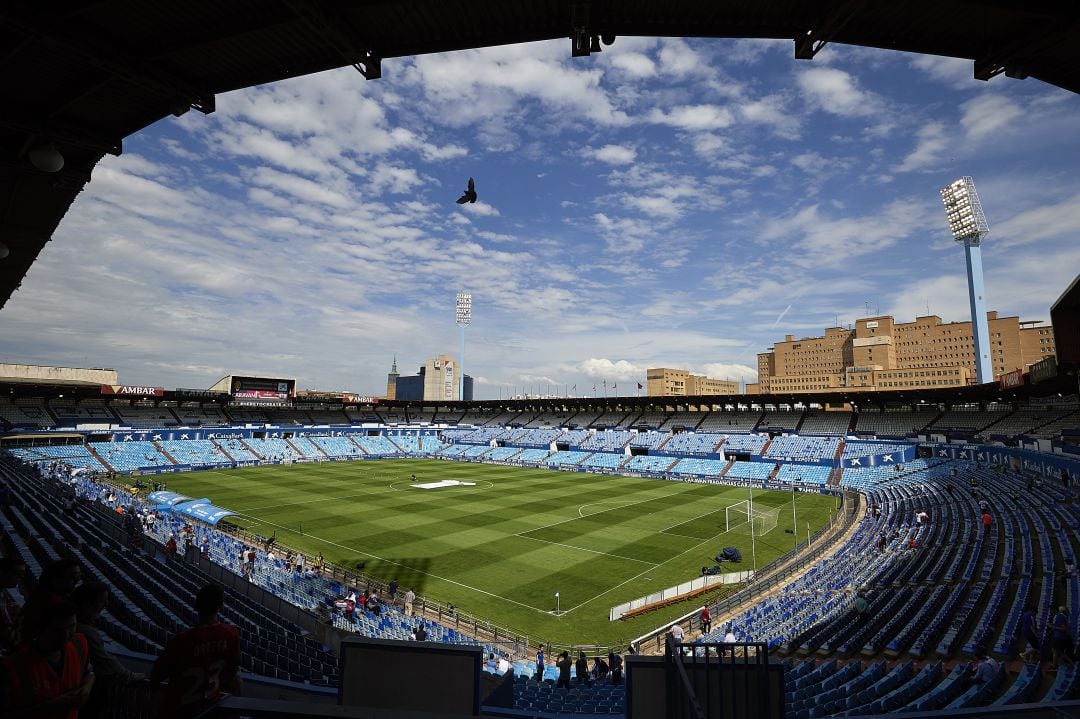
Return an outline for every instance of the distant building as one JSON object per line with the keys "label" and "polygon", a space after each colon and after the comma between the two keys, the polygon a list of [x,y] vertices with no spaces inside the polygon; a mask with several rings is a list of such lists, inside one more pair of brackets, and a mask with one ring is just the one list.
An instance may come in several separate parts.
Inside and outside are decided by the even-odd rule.
{"label": "distant building", "polygon": [[386,399],[392,400],[397,398],[397,382],[400,375],[399,375],[396,363],[396,354],[393,360],[392,368],[390,372],[387,376],[386,395]]}
{"label": "distant building", "polygon": [[[390,377],[394,377],[394,389],[392,398],[388,385],[387,399],[435,401],[454,401],[459,399],[460,389],[456,366],[452,356],[441,355],[435,358],[427,360],[419,369],[418,374],[413,376],[401,376],[396,374],[396,360]],[[473,377],[464,375],[464,398],[467,402],[473,399]]]}
{"label": "distant building", "polygon": [[[936,387],[957,387],[976,383],[975,352],[970,321],[945,323],[937,315],[928,315],[907,323],[896,323],[892,315],[859,319],[853,328],[837,327],[825,328],[823,336],[796,339],[791,335],[773,345],[773,350],[758,354],[758,383],[747,386],[747,394],[809,393],[838,389],[865,391],[887,391]],[[1025,369],[1055,353],[1054,330],[1038,321],[1021,321],[1015,316],[1000,318],[992,311],[988,313],[992,370],[995,376],[1020,368]]]}
{"label": "distant building", "polygon": [[740,386],[738,381],[720,380],[698,375],[693,375],[686,370],[666,368],[649,368],[647,372],[647,395],[652,396],[691,396],[714,395],[735,395],[740,393]]}

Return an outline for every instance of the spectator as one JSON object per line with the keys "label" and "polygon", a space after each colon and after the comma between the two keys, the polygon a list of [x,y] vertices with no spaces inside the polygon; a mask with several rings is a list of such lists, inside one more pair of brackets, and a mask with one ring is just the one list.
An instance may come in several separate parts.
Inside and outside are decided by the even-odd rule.
{"label": "spectator", "polygon": [[536,654],[536,677],[538,682],[542,682],[545,668],[545,664],[544,663],[545,659],[544,644],[540,643],[538,646]]}
{"label": "spectator", "polygon": [[129,670],[105,649],[104,640],[97,626],[97,620],[109,601],[109,587],[102,582],[92,581],[81,584],[72,594],[72,601],[77,611],[77,631],[85,637],[88,647],[90,664],[93,669],[96,679],[87,704],[80,713],[80,717],[95,717],[101,715],[111,689],[145,679],[144,675]]}
{"label": "spectator", "polygon": [[623,671],[623,661],[621,656],[617,654],[613,651],[609,651],[608,659],[611,676],[612,685],[617,686],[622,683]]}
{"label": "spectator", "polygon": [[53,605],[68,601],[72,592],[81,579],[81,569],[77,560],[68,558],[55,560],[44,568],[39,578],[37,587],[23,606],[21,628],[21,641],[29,641],[44,616],[48,615],[48,609]]}
{"label": "spectator", "polygon": [[21,616],[22,611],[15,599],[8,590],[16,587],[25,575],[26,571],[26,563],[16,557],[2,557],[0,561],[0,657],[5,656],[13,651],[19,643]]}
{"label": "spectator", "polygon": [[733,624],[729,623],[727,630],[723,639],[724,643],[730,644],[739,643],[733,630]]}
{"label": "spectator", "polygon": [[224,688],[234,692],[239,690],[238,670],[240,658],[240,641],[237,627],[220,621],[219,615],[224,603],[224,590],[217,584],[208,584],[198,591],[194,605],[198,618],[194,627],[173,637],[153,666],[150,677],[151,684],[156,687],[167,678],[169,683],[158,716],[166,719],[195,716],[204,711],[219,699]]}
{"label": "spectator", "polygon": [[984,685],[993,680],[999,669],[999,665],[997,661],[988,655],[987,651],[981,647],[976,650],[976,663],[972,666],[972,670],[967,682],[972,685]]}
{"label": "spectator", "polygon": [[164,548],[165,557],[167,562],[172,562],[174,559],[177,552],[177,547],[176,534],[171,534]]}
{"label": "spectator", "polygon": [[594,658],[593,675],[596,681],[599,682],[606,678],[609,672],[609,665],[599,656]]}
{"label": "spectator", "polygon": [[77,622],[76,607],[65,599],[47,606],[37,615],[36,624],[26,625],[28,643],[0,664],[0,683],[2,687],[0,706],[5,717],[32,717],[41,719],[78,716],[78,709],[87,702],[94,683],[94,676],[88,666],[88,650],[86,638],[76,632]]}
{"label": "spectator", "polygon": [[865,596],[864,592],[858,591],[853,606],[859,621],[860,626],[863,626],[869,618],[869,603]]}
{"label": "spectator", "polygon": [[558,678],[556,684],[556,688],[561,687],[570,690],[570,676],[572,664],[568,651],[564,650],[560,655],[556,663],[558,670]]}
{"label": "spectator", "polygon": [[414,610],[413,608],[416,597],[414,591],[410,588],[404,596],[404,611],[407,616],[413,616]]}
{"label": "spectator", "polygon": [[592,687],[592,682],[589,673],[588,663],[584,651],[579,651],[579,655],[575,667],[579,685],[583,685],[587,687]]}
{"label": "spectator", "polygon": [[396,594],[399,586],[397,578],[393,578],[390,583],[388,587],[388,591],[390,603],[394,603],[396,599]]}
{"label": "spectator", "polygon": [[707,605],[704,605],[700,617],[703,634],[708,634],[711,630],[711,614]]}
{"label": "spectator", "polygon": [[989,534],[991,528],[992,522],[992,516],[988,511],[984,511],[981,521],[984,531],[984,533]]}
{"label": "spectator", "polygon": [[675,642],[680,644],[684,642],[685,633],[682,627],[677,623],[672,625],[670,629],[670,635],[674,638]]}
{"label": "spectator", "polygon": [[488,671],[493,673],[497,671],[498,667],[498,663],[493,652],[489,652],[487,660],[485,664],[485,669]]}
{"label": "spectator", "polygon": [[1026,645],[1021,658],[1027,663],[1031,663],[1035,661],[1040,657],[1042,652],[1041,647],[1040,634],[1036,626],[1033,610],[1028,609],[1022,614],[1020,629],[1021,638]]}
{"label": "spectator", "polygon": [[423,624],[418,624],[415,631],[416,639],[418,641],[425,641],[427,636],[426,629]]}
{"label": "spectator", "polygon": [[1062,661],[1071,666],[1073,662],[1073,641],[1069,630],[1068,613],[1065,606],[1059,606],[1058,611],[1051,620],[1051,626],[1053,631],[1052,644],[1054,668],[1058,669]]}

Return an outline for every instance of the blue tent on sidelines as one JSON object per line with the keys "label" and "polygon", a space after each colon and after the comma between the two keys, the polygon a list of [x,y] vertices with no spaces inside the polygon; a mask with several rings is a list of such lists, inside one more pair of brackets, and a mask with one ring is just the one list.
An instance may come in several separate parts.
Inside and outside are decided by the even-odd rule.
{"label": "blue tent on sidelines", "polygon": [[176,514],[198,520],[214,526],[222,519],[228,516],[235,516],[237,513],[227,509],[213,505],[208,498],[203,498],[184,502],[171,507]]}
{"label": "blue tent on sidelines", "polygon": [[149,493],[146,499],[159,511],[173,511],[178,504],[192,501],[192,498],[175,492],[162,490]]}

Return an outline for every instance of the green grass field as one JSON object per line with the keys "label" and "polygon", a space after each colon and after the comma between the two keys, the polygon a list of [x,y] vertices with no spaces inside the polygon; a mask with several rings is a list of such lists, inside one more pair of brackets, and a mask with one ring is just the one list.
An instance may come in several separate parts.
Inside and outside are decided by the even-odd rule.
{"label": "green grass field", "polygon": [[[350,568],[363,560],[366,573],[387,581],[395,577],[420,595],[458,605],[462,610],[536,638],[569,643],[619,644],[695,607],[684,603],[625,621],[609,622],[609,607],[694,578],[725,545],[741,549],[743,564],[724,566],[734,571],[752,568],[751,538],[748,525],[727,532],[724,508],[748,498],[747,489],[688,483],[433,460],[383,460],[375,462],[351,462],[260,467],[169,476],[169,489],[194,497],[208,497],[216,504],[243,514],[230,521],[267,537],[276,531],[279,542]],[[791,493],[756,491],[755,507],[779,506],[777,527],[754,542],[758,567],[793,548]],[[812,494],[796,494],[799,536],[823,526],[837,506],[836,498]],[[418,482],[454,480],[476,484],[423,490],[410,487],[414,472]],[[555,592],[560,592],[560,615],[554,616]]]}

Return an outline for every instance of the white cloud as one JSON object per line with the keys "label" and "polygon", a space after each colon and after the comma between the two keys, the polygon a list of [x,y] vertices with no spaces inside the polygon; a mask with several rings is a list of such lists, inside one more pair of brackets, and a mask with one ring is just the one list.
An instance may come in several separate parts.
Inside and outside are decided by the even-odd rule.
{"label": "white cloud", "polygon": [[653,59],[642,53],[636,52],[622,52],[613,56],[610,61],[612,66],[632,77],[637,78],[648,78],[656,75],[657,71],[656,64]]}
{"label": "white cloud", "polygon": [[797,80],[804,97],[813,105],[823,111],[844,117],[867,117],[875,115],[881,111],[882,105],[879,96],[872,92],[862,89],[854,77],[846,71],[831,67],[816,67],[799,72]]}
{"label": "white cloud", "polygon": [[734,117],[731,111],[727,108],[709,104],[701,105],[685,105],[673,107],[669,110],[654,108],[648,115],[648,120],[653,123],[672,126],[680,129],[692,131],[708,131],[726,128],[734,124]]}
{"label": "white cloud", "polygon": [[963,112],[960,122],[970,140],[977,141],[984,139],[1015,122],[1023,113],[1022,109],[1013,101],[999,94],[984,94],[970,100],[962,105]]}
{"label": "white cloud", "polygon": [[622,380],[639,379],[643,377],[647,368],[643,366],[634,364],[625,360],[619,360],[613,361],[606,358],[591,358],[581,362],[579,366],[580,371],[587,377],[595,379]]}
{"label": "white cloud", "polygon": [[921,127],[917,133],[916,147],[891,170],[898,173],[924,169],[943,163],[943,158],[949,147],[949,142],[944,123],[936,120]]}
{"label": "white cloud", "polygon": [[757,381],[757,369],[744,364],[734,363],[707,363],[700,366],[700,372],[706,376],[715,379],[732,380],[746,382],[753,382]]}

